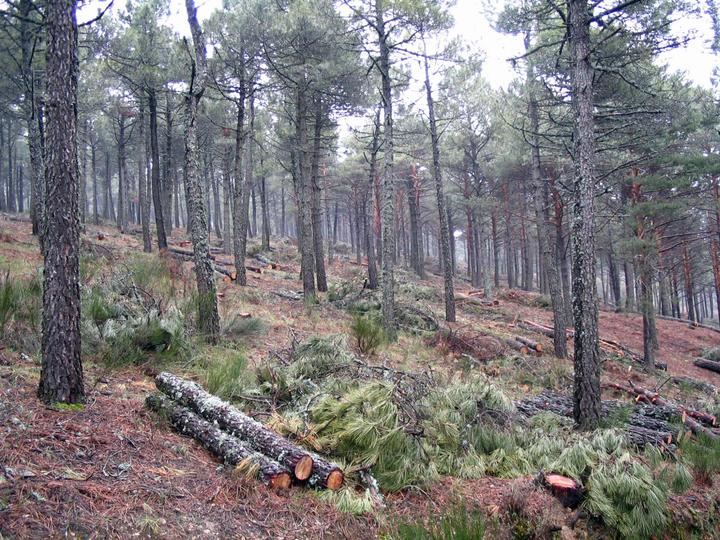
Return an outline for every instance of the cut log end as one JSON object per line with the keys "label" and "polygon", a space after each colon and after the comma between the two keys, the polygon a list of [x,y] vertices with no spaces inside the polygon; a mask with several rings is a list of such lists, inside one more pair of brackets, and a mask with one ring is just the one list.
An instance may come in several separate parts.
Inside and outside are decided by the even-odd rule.
{"label": "cut log end", "polygon": [[290,474],[286,473],[279,473],[271,478],[269,481],[269,487],[277,490],[290,488],[291,484],[291,478]]}
{"label": "cut log end", "polygon": [[327,488],[331,490],[336,490],[341,488],[344,482],[344,476],[341,470],[334,470],[328,475],[327,482]]}
{"label": "cut log end", "polygon": [[311,475],[313,467],[313,459],[308,455],[304,455],[306,456],[302,456],[294,468],[294,474],[297,479],[302,480],[307,480]]}

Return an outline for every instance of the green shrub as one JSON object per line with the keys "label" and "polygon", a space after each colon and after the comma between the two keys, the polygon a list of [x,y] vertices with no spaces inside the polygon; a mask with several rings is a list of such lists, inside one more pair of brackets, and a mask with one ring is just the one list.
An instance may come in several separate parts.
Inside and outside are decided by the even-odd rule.
{"label": "green shrub", "polygon": [[485,536],[486,528],[485,519],[482,513],[477,510],[468,511],[463,507],[457,507],[452,509],[438,521],[426,523],[415,523],[401,524],[392,538],[399,540],[482,540]]}
{"label": "green shrub", "polygon": [[4,337],[6,325],[13,317],[17,308],[20,298],[20,288],[16,282],[11,277],[8,271],[0,284],[0,337]]}
{"label": "green shrub", "polygon": [[116,304],[111,302],[107,291],[95,285],[83,299],[83,314],[85,318],[93,323],[102,337],[103,329],[108,320],[114,319],[118,317],[120,313]]}
{"label": "green shrub", "polygon": [[250,378],[247,372],[247,360],[243,353],[235,351],[228,351],[228,354],[222,355],[214,355],[212,362],[207,369],[206,382],[206,386],[209,392],[226,400],[231,401],[238,399],[242,394],[244,390],[247,386]]}
{"label": "green shrub", "polygon": [[330,374],[338,372],[353,362],[353,357],[348,351],[342,336],[336,335],[324,337],[313,337],[300,344],[296,349],[293,356],[294,361],[287,371],[288,376],[295,379],[310,379],[316,382]]}
{"label": "green shrub", "polygon": [[712,476],[720,471],[720,441],[712,439],[704,435],[702,435],[696,439],[686,439],[681,445],[681,450],[683,458],[689,463],[697,479],[704,483],[708,483],[712,481]]}
{"label": "green shrub", "polygon": [[363,354],[372,354],[383,344],[387,341],[387,335],[384,329],[376,318],[362,315],[355,315],[351,327],[351,331],[359,350]]}
{"label": "green shrub", "polygon": [[186,359],[189,353],[190,346],[181,327],[174,326],[168,321],[162,321],[156,317],[152,317],[134,325],[130,323],[108,337],[103,357],[106,363],[112,366],[118,367],[130,364],[140,364],[151,359],[169,361]]}
{"label": "green shrub", "polygon": [[318,443],[325,452],[341,457],[350,464],[350,468],[370,468],[383,490],[395,491],[432,480],[435,475],[434,466],[428,460],[420,441],[408,434],[400,420],[400,411],[393,398],[393,386],[382,381],[364,384],[350,383],[338,394],[342,397],[326,396],[311,410],[311,418],[317,427]]}
{"label": "green shrub", "polygon": [[593,470],[587,482],[587,497],[583,504],[588,511],[601,518],[605,524],[618,532],[621,537],[637,539],[660,537],[668,525],[667,510],[667,487],[661,482],[657,482],[647,467],[631,460],[630,456],[626,454],[616,461],[601,465]]}

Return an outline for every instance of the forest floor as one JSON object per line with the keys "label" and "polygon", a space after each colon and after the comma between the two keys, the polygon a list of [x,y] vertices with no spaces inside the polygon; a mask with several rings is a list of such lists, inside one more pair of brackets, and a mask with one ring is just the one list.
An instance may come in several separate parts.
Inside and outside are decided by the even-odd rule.
{"label": "forest floor", "polygon": [[[445,477],[429,485],[388,495],[385,508],[361,517],[342,512],[307,489],[297,488],[275,493],[255,481],[227,471],[197,443],[174,432],[144,407],[144,398],[155,389],[152,377],[158,370],[153,364],[115,368],[89,358],[84,364],[88,403],[82,410],[58,410],[43,406],[35,396],[39,375],[39,353],[26,354],[17,343],[0,345],[0,538],[93,537],[232,538],[372,538],[390,534],[398,523],[432,521],[459,501],[497,520],[493,538],[534,537],[519,536],[504,516],[522,506],[524,515],[533,521],[537,536],[586,537],[588,528],[567,526],[573,515],[545,490],[534,487],[532,476],[510,479],[487,477],[473,480]],[[287,242],[278,244],[273,254],[283,269],[248,274],[248,288],[241,288],[226,280],[218,280],[221,316],[244,311],[266,322],[265,333],[249,338],[245,348],[250,365],[260,367],[268,356],[310,336],[350,332],[351,314],[323,298],[318,305],[308,309],[301,301],[279,297],[274,292],[301,290],[294,248]],[[572,388],[572,362],[550,356],[494,360],[496,339],[487,343],[489,360],[471,363],[446,344],[430,344],[425,337],[401,333],[397,342],[382,349],[373,362],[407,370],[481,371],[515,398],[538,393],[547,387]],[[720,387],[720,375],[695,367],[691,362],[702,350],[720,343],[720,334],[678,322],[658,320],[659,361],[668,363],[668,373],[648,374],[628,358],[610,358],[604,363],[603,382],[624,384],[629,380],[650,389],[662,387],[662,394],[695,402],[687,388],[667,383],[667,375],[686,376]],[[550,339],[517,326],[522,319],[552,325],[552,313],[541,305],[538,294],[499,290],[497,305],[458,304],[458,321],[449,328],[459,334],[481,328],[499,338],[520,334],[543,343],[545,351],[552,350]],[[0,218],[0,272],[22,277],[34,274],[43,263],[28,222]],[[115,228],[88,225],[83,236],[83,248],[103,260],[100,273],[109,273],[143,248],[137,235],[120,235]],[[642,351],[642,323],[639,315],[601,311],[600,334],[636,352]],[[709,509],[720,500],[717,487],[700,486],[672,498],[676,519]],[[340,256],[328,270],[331,281],[361,288],[364,268]],[[193,288],[192,263],[173,260],[168,262],[178,292]],[[412,290],[442,290],[442,278],[432,275],[426,280],[406,278]],[[442,305],[434,297],[418,295],[417,303],[442,320]],[[458,279],[458,293],[469,293],[469,284]],[[191,250],[176,233],[170,243]]]}

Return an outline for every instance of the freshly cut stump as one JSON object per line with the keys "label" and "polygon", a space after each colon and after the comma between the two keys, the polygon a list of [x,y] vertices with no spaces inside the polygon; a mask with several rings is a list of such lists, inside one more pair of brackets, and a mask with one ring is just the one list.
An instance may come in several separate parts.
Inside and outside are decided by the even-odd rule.
{"label": "freshly cut stump", "polygon": [[292,480],[289,470],[279,463],[256,451],[247,447],[237,438],[224,432],[203,418],[184,407],[161,395],[149,395],[146,399],[146,405],[153,410],[167,415],[174,428],[181,433],[191,436],[200,443],[208,450],[220,458],[229,465],[247,467],[251,469],[256,467],[259,479],[266,485],[274,489],[280,489],[289,488]]}
{"label": "freshly cut stump", "polygon": [[583,489],[576,481],[568,477],[557,474],[547,474],[541,473],[539,480],[545,486],[556,496],[565,507],[576,508],[581,502],[583,495]]}
{"label": "freshly cut stump", "polygon": [[163,372],[156,376],[156,387],[179,403],[193,410],[210,422],[216,423],[220,428],[244,441],[254,449],[277,461],[292,471],[295,478],[302,481],[310,479],[312,475],[317,475],[317,479],[312,485],[334,489],[341,487],[344,480],[344,475],[338,466],[311,452],[297,446],[240,411],[226,402],[202,389],[197,383]]}

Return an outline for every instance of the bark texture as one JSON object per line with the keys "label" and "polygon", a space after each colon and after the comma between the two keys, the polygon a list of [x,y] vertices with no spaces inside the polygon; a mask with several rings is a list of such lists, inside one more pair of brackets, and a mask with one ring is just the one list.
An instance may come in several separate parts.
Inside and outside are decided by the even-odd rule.
{"label": "bark texture", "polygon": [[79,272],[80,230],[78,200],[77,126],[78,42],[75,0],[58,0],[47,4],[46,23],[48,41],[46,54],[47,70],[47,88],[46,93],[47,117],[46,160],[45,181],[47,189],[46,213],[44,239],[44,270],[42,337],[42,365],[38,395],[44,403],[82,403],[85,399],[80,340],[80,279]]}
{"label": "bark texture", "polygon": [[182,405],[191,408],[207,420],[216,424],[232,435],[248,442],[256,450],[277,461],[290,470],[297,479],[304,480],[311,478],[311,474],[319,474],[318,483],[335,486],[338,481],[342,484],[342,473],[337,465],[331,463],[316,455],[297,446],[217,397],[205,391],[195,383],[175,376],[169,373],[160,373],[156,378],[156,387]]}
{"label": "bark texture", "polygon": [[429,70],[429,64],[427,56],[425,56],[425,82],[429,119],[432,149],[433,167],[433,174],[436,191],[437,203],[439,213],[441,254],[443,266],[445,307],[446,322],[456,322],[456,316],[453,281],[453,259],[451,247],[451,233],[449,225],[449,214],[446,208],[446,200],[444,192],[440,160],[439,139],[433,101]]}
{"label": "bark texture", "polygon": [[595,158],[593,104],[593,69],[591,64],[590,29],[590,20],[591,11],[587,0],[570,0],[568,17],[572,64],[573,104],[575,112],[574,153],[574,190],[572,232],[573,264],[572,268],[574,332],[574,417],[579,429],[594,429],[598,424],[601,416],[600,405],[600,363],[598,337],[598,311],[596,291],[595,236],[595,184],[593,176],[593,166]]}
{"label": "bark texture", "polygon": [[[547,223],[549,199],[547,187],[543,181],[542,177],[539,134],[539,116],[537,96],[538,90],[532,60],[529,61],[527,78],[528,92],[528,111],[530,119],[531,134],[529,140],[531,144],[531,171],[538,236],[538,240],[542,265],[547,281],[553,312],[554,327],[563,330],[554,334],[553,343],[555,356],[559,358],[565,358],[567,354],[567,344],[564,331],[566,327],[565,313],[561,279],[553,243],[550,242],[551,236]],[[526,41],[526,49],[530,48],[529,35]]]}
{"label": "bark texture", "polygon": [[222,459],[227,465],[236,466],[244,462],[257,467],[259,479],[266,485],[273,488],[288,488],[291,484],[290,472],[284,466],[262,454],[250,448],[237,438],[224,432],[214,425],[186,408],[178,405],[161,395],[149,395],[146,399],[146,405],[152,410],[165,414],[176,430],[195,439],[211,452]]}
{"label": "bark texture", "polygon": [[194,249],[196,280],[198,291],[199,324],[200,328],[210,341],[215,341],[219,333],[219,318],[215,285],[213,276],[214,272],[209,250],[207,217],[199,174],[197,128],[197,119],[198,107],[207,83],[207,59],[205,39],[197,19],[197,12],[193,0],[186,0],[186,9],[195,48],[195,54],[189,91],[185,98],[186,112],[185,143],[185,181],[189,212],[190,234]]}

